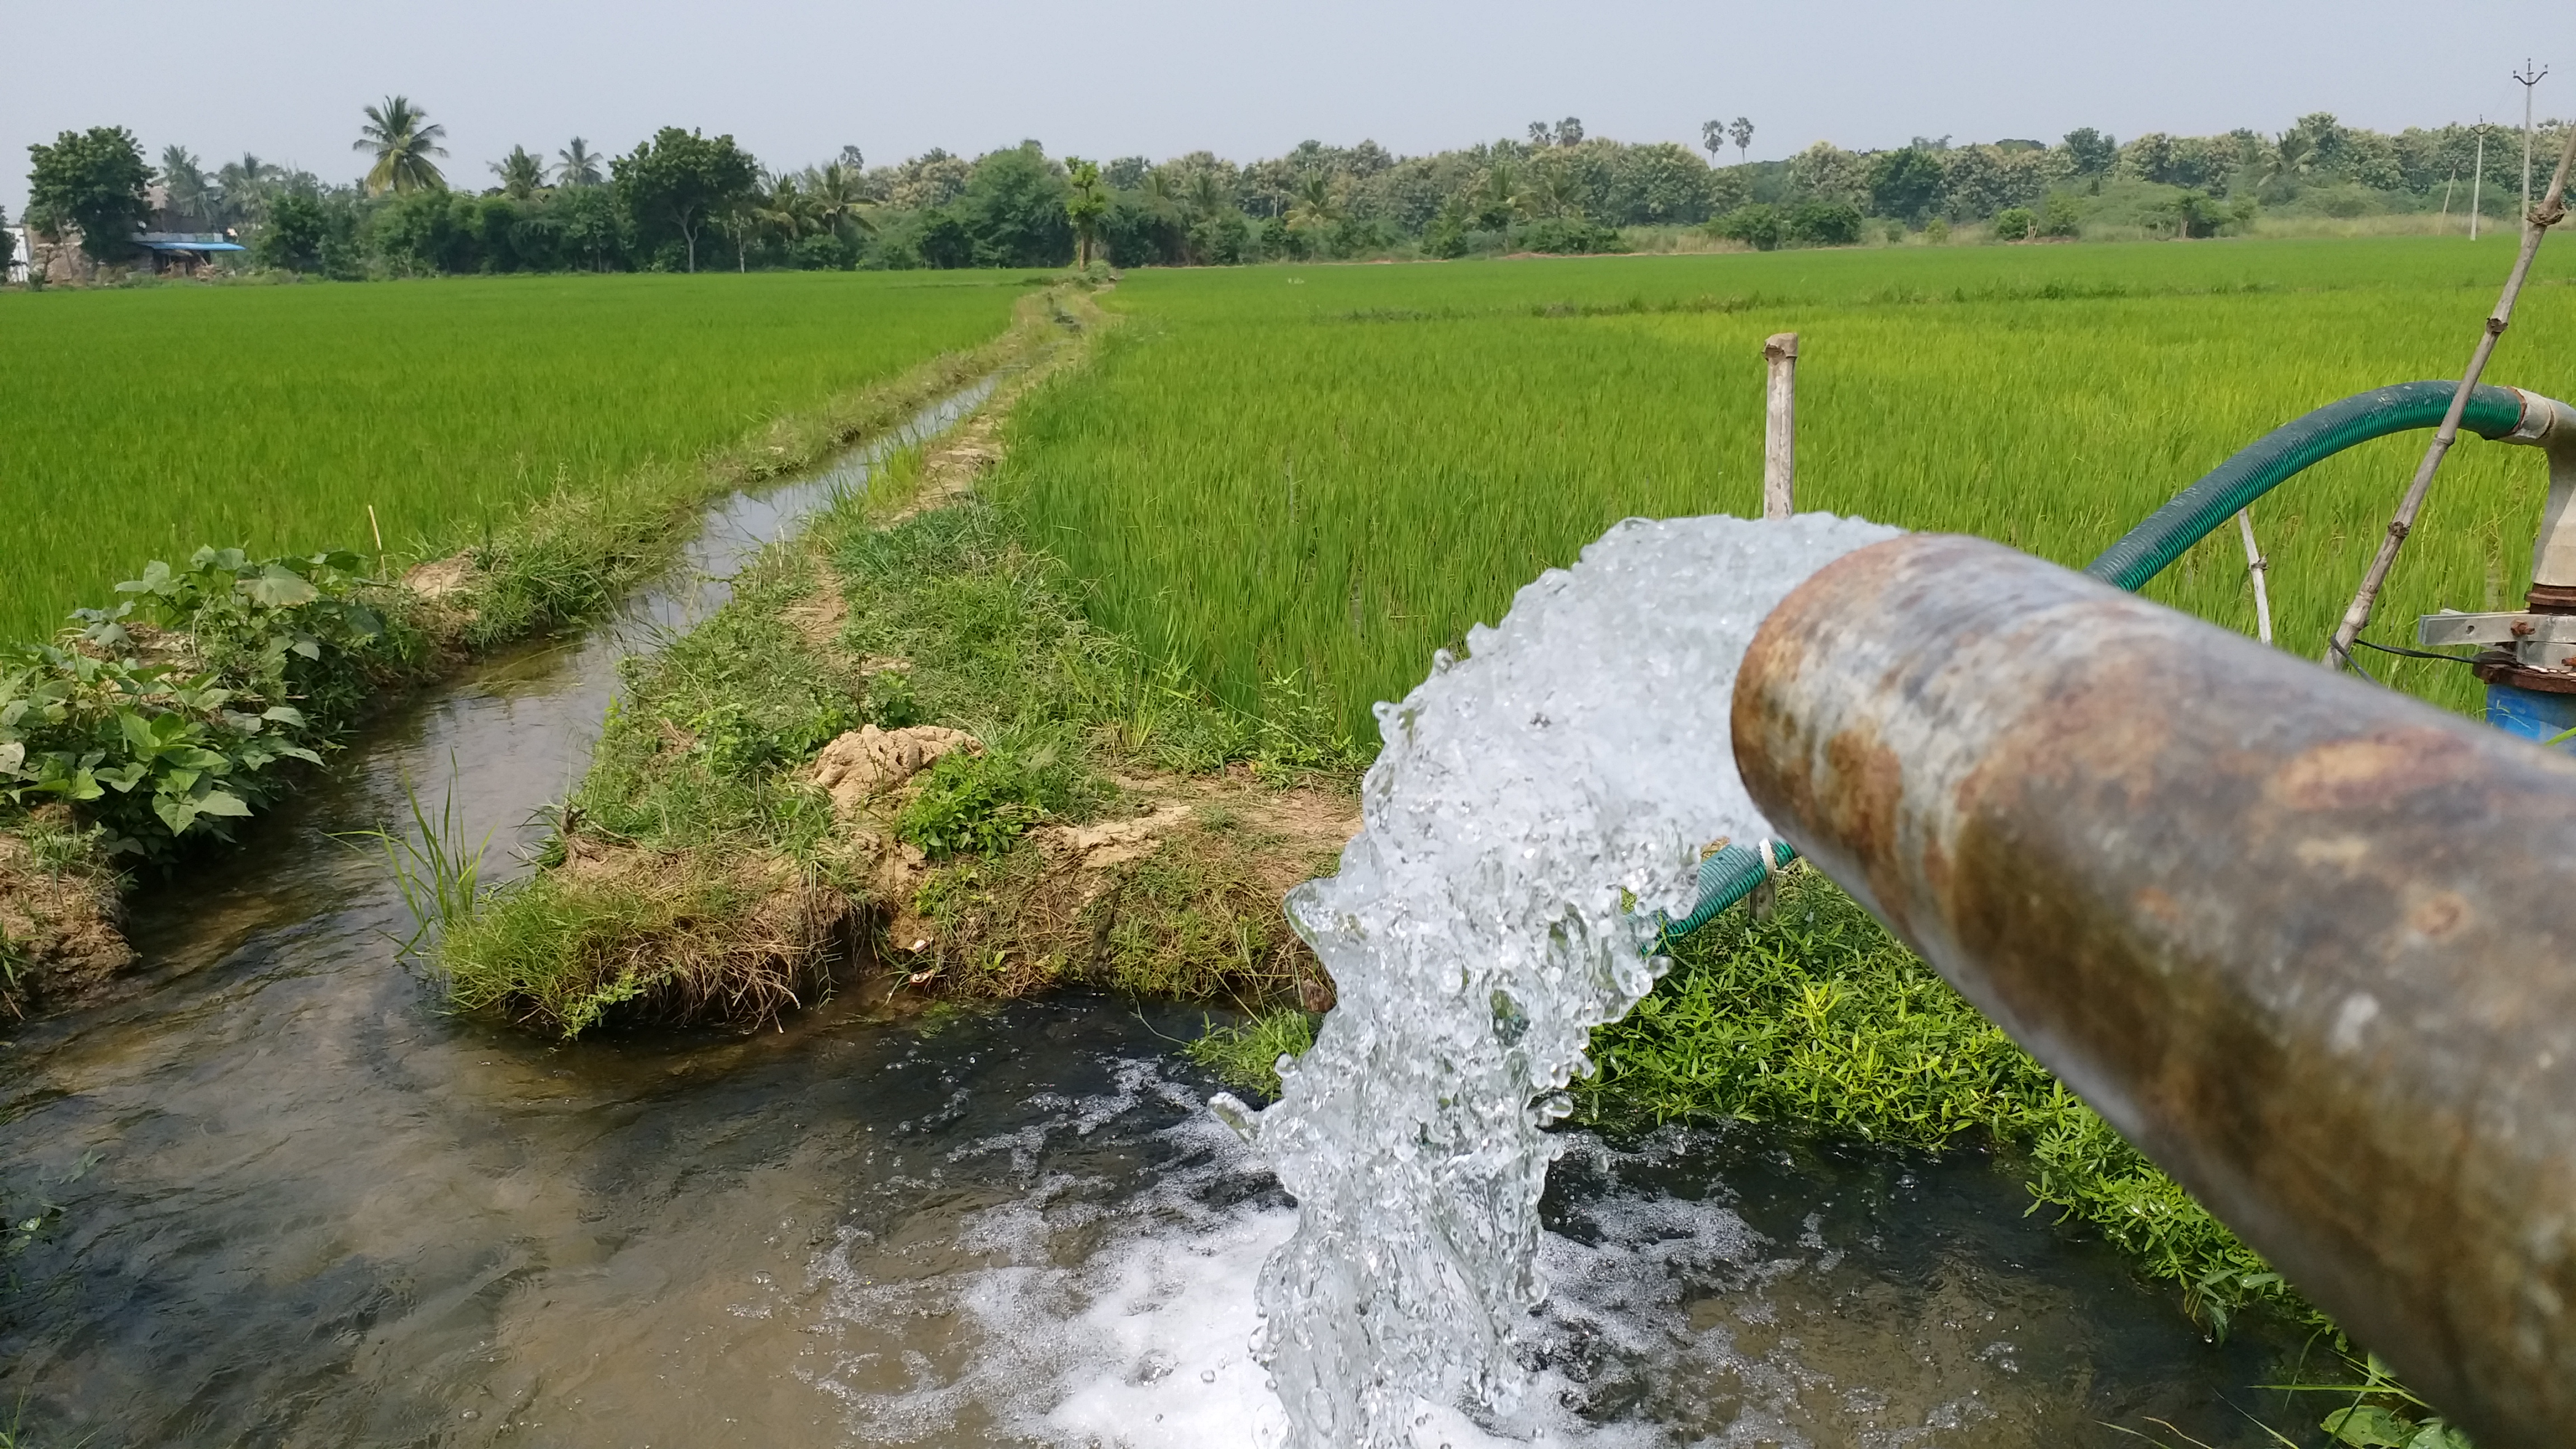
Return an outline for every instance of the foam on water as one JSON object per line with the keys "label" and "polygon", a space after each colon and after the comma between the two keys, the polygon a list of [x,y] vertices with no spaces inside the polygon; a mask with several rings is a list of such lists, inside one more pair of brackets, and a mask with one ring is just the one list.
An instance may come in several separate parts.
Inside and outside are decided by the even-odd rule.
{"label": "foam on water", "polygon": [[[946,1155],[958,1178],[927,1171],[903,1187],[919,1206],[864,1231],[850,1224],[812,1260],[810,1288],[778,1284],[774,1299],[734,1311],[797,1318],[812,1346],[802,1377],[839,1402],[840,1431],[799,1442],[929,1446],[1042,1445],[1065,1449],[1280,1449],[1292,1428],[1251,1345],[1259,1269],[1296,1231],[1297,1215],[1254,1152],[1193,1108],[1191,1089],[1148,1060],[1126,1060],[1110,1092],[1046,1102],[1040,1123],[971,1140]],[[1668,1130],[1623,1150],[1573,1132],[1537,1262],[1554,1291],[1514,1336],[1532,1390],[1514,1415],[1472,1417],[1454,1405],[1415,1401],[1388,1428],[1409,1449],[1497,1449],[1517,1443],[1597,1449],[1762,1443],[1784,1449],[2055,1445],[2089,1419],[2086,1403],[2061,1385],[2088,1372],[2089,1350],[2060,1359],[2046,1346],[2101,1303],[1956,1263],[1907,1282],[1923,1245],[1879,1243],[1891,1221],[1921,1214],[1901,1200],[1826,1222],[1823,1200],[1769,1234],[1750,1225],[1727,1183],[1726,1134]]]}
{"label": "foam on water", "polygon": [[1758,623],[1796,586],[1832,560],[1898,531],[1858,520],[1808,515],[1775,523],[1716,518],[1623,522],[1583,552],[1580,563],[1525,586],[1499,626],[1471,631],[1467,660],[1438,659],[1430,680],[1378,714],[1386,746],[1363,785],[1364,832],[1345,850],[1338,875],[1294,892],[1289,913],[1335,978],[1340,998],[1312,1051],[1290,1069],[1283,1100],[1256,1117],[1230,1097],[1215,1105],[1254,1142],[1298,1204],[1298,1227],[1261,1274],[1262,1357],[1275,1377],[1297,1449],[1376,1449],[1413,1443],[1422,1404],[1470,1406],[1491,1423],[1518,1424],[1530,1379],[1514,1348],[1541,1296],[1539,1197],[1562,1141],[1547,1134],[1593,1027],[1621,1016],[1652,986],[1650,912],[1687,909],[1702,848],[1768,833],[1734,769],[1727,721],[1735,676]]}

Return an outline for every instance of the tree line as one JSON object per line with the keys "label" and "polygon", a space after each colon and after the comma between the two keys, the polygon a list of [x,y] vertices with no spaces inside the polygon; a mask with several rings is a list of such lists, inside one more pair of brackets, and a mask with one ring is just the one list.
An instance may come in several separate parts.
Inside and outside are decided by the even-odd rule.
{"label": "tree line", "polygon": [[2455,125],[2382,134],[2311,114],[2278,133],[2116,138],[2086,127],[2060,139],[1954,144],[1946,136],[1870,153],[1819,142],[1785,161],[1750,162],[1751,120],[1708,121],[1700,148],[1592,137],[1577,117],[1531,124],[1526,136],[1406,158],[1367,140],[1346,148],[1309,141],[1282,156],[1239,164],[1202,150],[1166,160],[1052,158],[1036,140],[970,159],[939,150],[871,168],[855,145],[801,170],[770,170],[728,136],[668,126],[622,155],[603,155],[578,136],[548,156],[519,145],[488,168],[491,185],[461,186],[442,171],[444,130],[404,96],[366,108],[354,147],[371,161],[363,178],[341,185],[249,155],[210,168],[178,144],[150,163],[130,130],[101,126],[31,147],[30,233],[114,264],[142,231],[232,233],[259,266],[341,278],[525,271],[1051,266],[1098,257],[1118,266],[1623,249],[1629,229],[1702,227],[1755,247],[1850,244],[1883,227],[1893,235],[1982,222],[2003,238],[2077,234],[2089,218],[2113,216],[2187,237],[2244,228],[2265,210],[2343,215],[2467,208],[2473,189],[2490,215],[2510,215],[2517,202],[2522,152],[2516,132],[2489,126],[2478,185],[2479,128]]}

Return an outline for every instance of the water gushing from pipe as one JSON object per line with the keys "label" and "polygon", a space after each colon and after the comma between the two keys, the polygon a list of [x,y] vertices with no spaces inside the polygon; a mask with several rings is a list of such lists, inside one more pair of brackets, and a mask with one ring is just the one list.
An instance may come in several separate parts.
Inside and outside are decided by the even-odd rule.
{"label": "water gushing from pipe", "polygon": [[1726,724],[1735,674],[1756,627],[1784,596],[1827,563],[1898,530],[1820,514],[1767,523],[1721,518],[1621,522],[1575,565],[1525,586],[1499,626],[1470,631],[1468,659],[1441,658],[1403,704],[1378,706],[1386,746],[1363,785],[1364,832],[1344,851],[1339,874],[1293,892],[1289,915],[1336,979],[1340,1001],[1308,1056],[1283,1072],[1283,1099],[1260,1115],[1221,1095],[1216,1110],[1249,1136],[1299,1203],[1299,1227],[1262,1273],[1260,1346],[1301,1447],[1401,1446],[1421,1405],[1467,1404],[1499,1424],[1512,1417],[1526,1382],[1512,1343],[1545,1289],[1535,1269],[1541,1188],[1559,1145],[1543,1129],[1569,1109],[1561,1090],[1581,1071],[1590,1030],[1625,1013],[1654,983],[1652,910],[1687,909],[1703,849],[1768,831],[1737,779]]}

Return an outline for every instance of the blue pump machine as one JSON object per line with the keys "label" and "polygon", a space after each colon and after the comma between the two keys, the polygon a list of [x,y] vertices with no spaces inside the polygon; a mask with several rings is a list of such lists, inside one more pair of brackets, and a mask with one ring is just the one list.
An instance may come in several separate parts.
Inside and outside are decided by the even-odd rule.
{"label": "blue pump machine", "polygon": [[[2487,721],[2511,734],[2545,742],[2576,729],[2576,505],[2576,407],[2526,392],[2521,426],[2497,440],[2542,448],[2548,457],[2550,481],[2541,527],[2534,548],[2533,582],[2525,610],[2505,613],[2441,613],[2420,618],[2417,637],[2425,647],[2483,645],[2474,667],[2487,686]],[[2558,745],[2576,754],[2576,738]]]}

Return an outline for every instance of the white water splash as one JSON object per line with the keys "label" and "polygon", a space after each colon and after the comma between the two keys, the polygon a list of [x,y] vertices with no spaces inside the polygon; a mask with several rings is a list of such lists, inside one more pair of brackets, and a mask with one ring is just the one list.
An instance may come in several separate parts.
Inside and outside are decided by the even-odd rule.
{"label": "white water splash", "polygon": [[1344,851],[1339,874],[1295,891],[1289,913],[1337,981],[1340,1001],[1277,1104],[1259,1115],[1220,1095],[1217,1111],[1249,1135],[1299,1204],[1298,1230],[1262,1270],[1262,1350],[1301,1449],[1396,1449],[1425,1407],[1470,1406],[1498,1423],[1511,1418],[1527,1385],[1510,1346],[1540,1300],[1538,1198],[1559,1144],[1547,1134],[1593,1027],[1624,1015],[1661,969],[1645,955],[1653,909],[1687,910],[1702,847],[1768,833],[1735,773],[1728,724],[1735,675],[1758,623],[1795,587],[1829,562],[1898,530],[1811,514],[1775,523],[1716,518],[1623,522],[1585,550],[1580,563],[1525,586],[1499,627],[1471,631],[1468,660],[1443,658],[1402,704],[1378,707],[1385,747],[1363,786],[1364,832]]}

